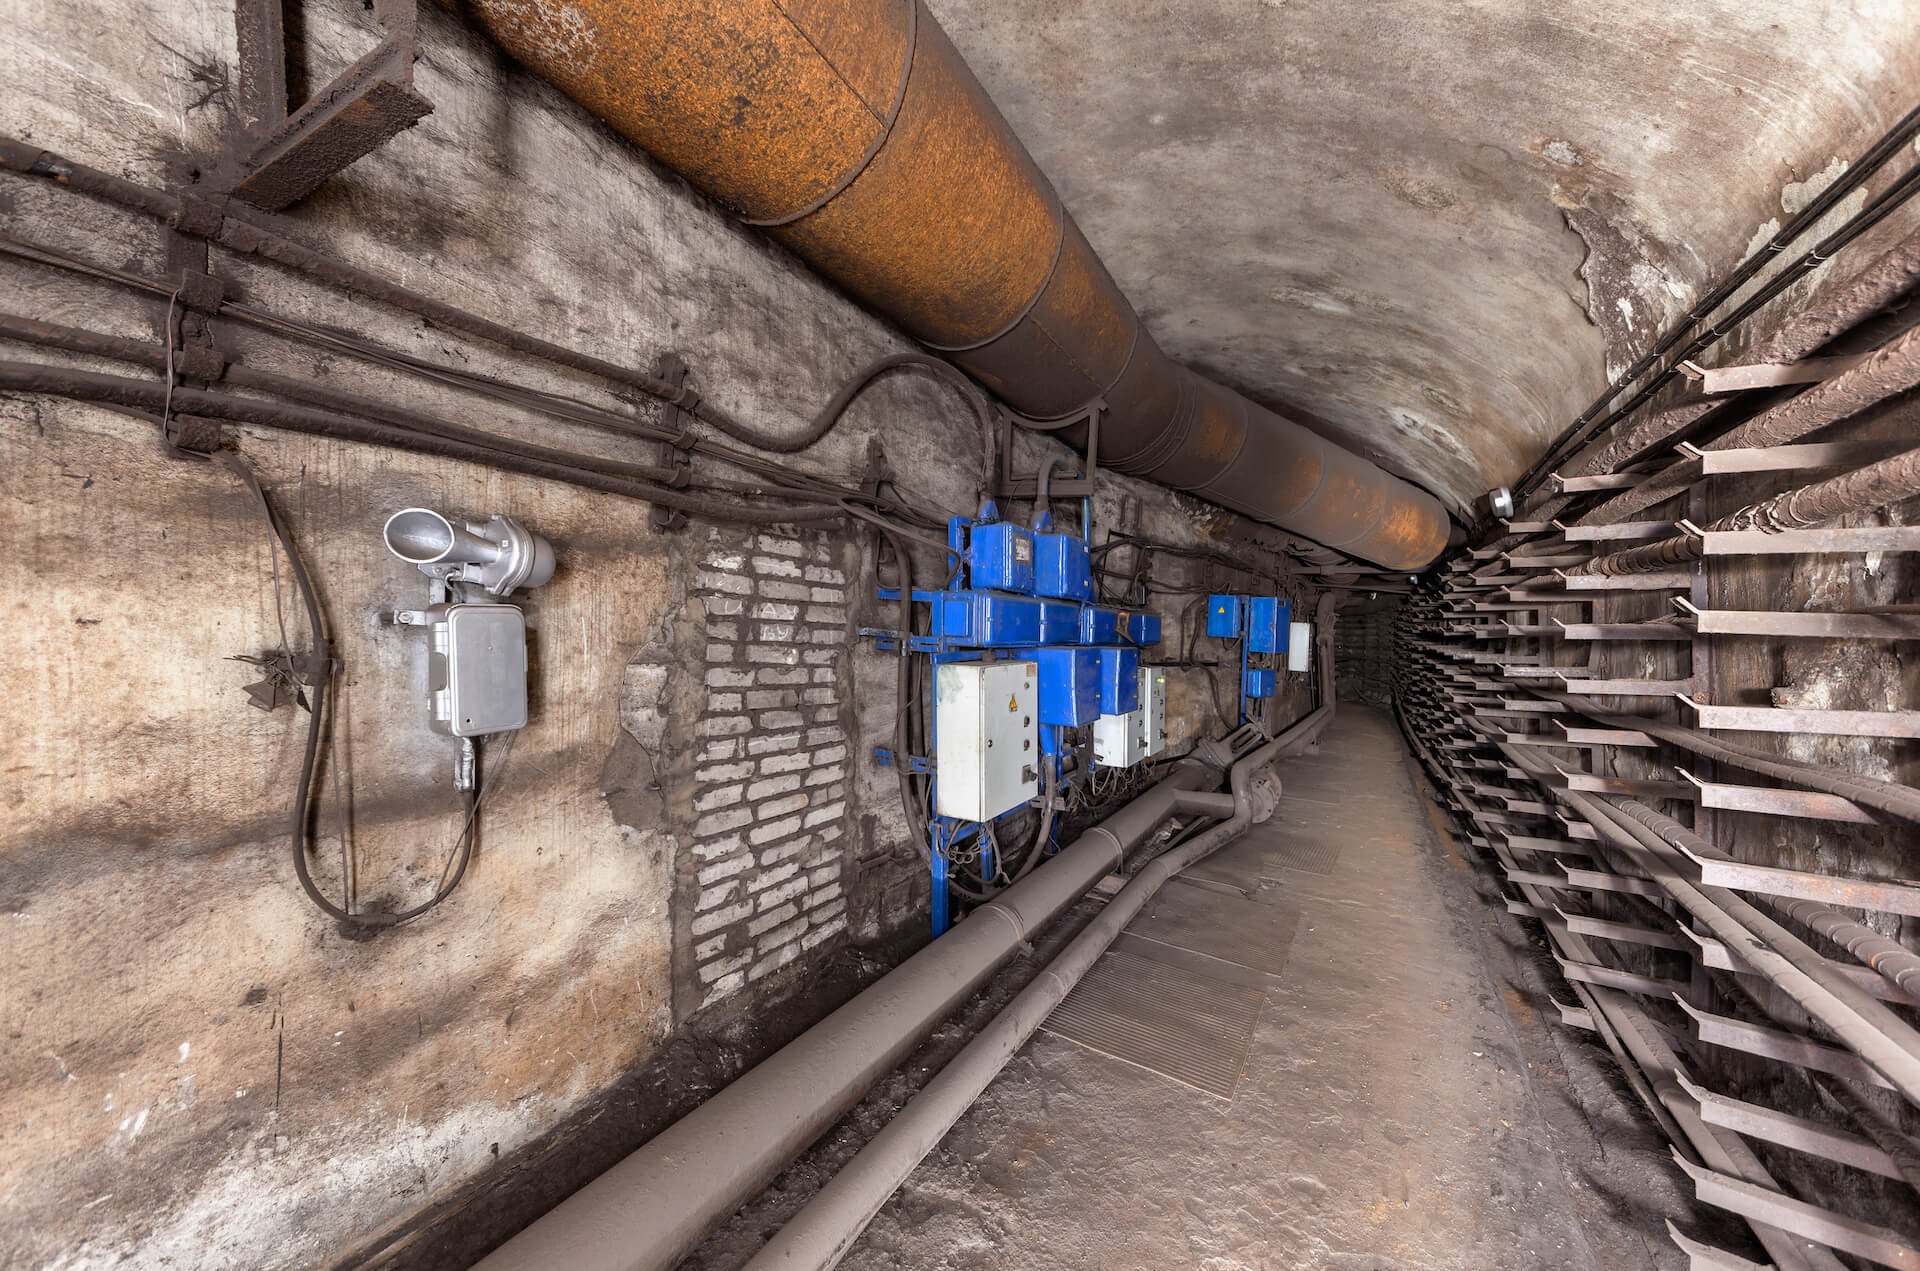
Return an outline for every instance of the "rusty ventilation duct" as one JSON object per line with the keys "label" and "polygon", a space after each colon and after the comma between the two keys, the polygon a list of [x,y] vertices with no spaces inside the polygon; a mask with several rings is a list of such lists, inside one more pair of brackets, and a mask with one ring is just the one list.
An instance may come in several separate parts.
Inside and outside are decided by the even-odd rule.
{"label": "rusty ventilation duct", "polygon": [[1183,490],[1384,567],[1415,570],[1433,560],[1448,541],[1449,520],[1436,498],[1171,360],[1151,337],[1044,177],[936,22],[914,0],[465,0],[462,5],[515,57],[864,303],[970,374],[1021,414],[1070,427],[1068,438],[1084,445],[1084,429],[1070,423],[1097,399],[1107,403],[1098,445],[1102,464]]}

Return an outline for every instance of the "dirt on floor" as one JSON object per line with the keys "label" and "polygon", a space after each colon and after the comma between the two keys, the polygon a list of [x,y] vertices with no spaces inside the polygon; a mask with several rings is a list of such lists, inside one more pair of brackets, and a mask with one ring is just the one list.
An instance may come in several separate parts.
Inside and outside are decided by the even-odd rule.
{"label": "dirt on floor", "polygon": [[[1545,989],[1558,978],[1543,950],[1498,903],[1497,885],[1419,795],[1418,777],[1388,716],[1346,709],[1316,751],[1279,769],[1287,791],[1277,817],[1166,887],[1083,984],[1077,1010],[1055,1013],[875,1219],[843,1263],[850,1268],[1126,1267],[1289,1268],[1363,1271],[1510,1268],[1676,1271],[1686,1263],[1663,1229],[1667,1219],[1735,1251],[1746,1247],[1739,1229],[1694,1211],[1689,1188],[1603,1050],[1560,1026]],[[1092,898],[1071,913],[683,1265],[708,1271],[739,1266],[1098,909]],[[1235,1052],[1232,1028],[1190,1010],[1206,981],[1257,994],[1257,1016]],[[1189,1052],[1227,1045],[1238,1068],[1229,1097],[1207,1091]]]}

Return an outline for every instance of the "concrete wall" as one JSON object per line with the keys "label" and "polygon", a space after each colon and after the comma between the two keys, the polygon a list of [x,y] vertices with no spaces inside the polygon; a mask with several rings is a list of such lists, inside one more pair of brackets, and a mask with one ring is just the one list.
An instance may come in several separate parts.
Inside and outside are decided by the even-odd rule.
{"label": "concrete wall", "polygon": [[[307,716],[248,705],[249,657],[308,642],[295,597],[248,493],[222,466],[164,457],[150,423],[49,399],[0,399],[0,588],[9,612],[0,739],[0,1017],[0,1265],[305,1267],[349,1260],[560,1122],[689,1029],[807,999],[808,978],[849,941],[920,929],[925,872],[900,842],[897,793],[867,757],[893,719],[891,662],[862,650],[853,628],[893,619],[872,599],[872,547],[864,534],[710,526],[657,532],[643,504],[453,462],[248,428],[227,434],[272,491],[316,577],[344,667],[339,726],[322,783],[313,868],[324,893],[399,906],[431,894],[458,831],[451,744],[426,730],[419,636],[380,617],[425,602],[425,580],[381,548],[381,520],[404,505],[517,516],[558,546],[559,574],[524,599],[532,627],[532,725],[492,753],[474,867],[439,913],[373,940],[349,939],[298,893],[285,829]],[[763,428],[796,428],[858,364],[906,344],[429,5],[416,83],[435,111],[291,214],[304,241],[433,296],[611,360],[644,366],[663,349],[683,352],[704,395]],[[151,185],[181,181],[235,126],[231,7],[209,0],[145,6],[33,3],[0,36],[11,134]],[[797,466],[855,475],[877,435],[905,487],[931,507],[971,510],[988,467],[984,440],[962,403],[924,380],[887,380]],[[351,329],[413,353],[630,410],[605,387],[216,250],[211,266],[262,308]],[[256,335],[226,333],[246,362],[517,435],[651,463],[653,444],[606,437]],[[6,232],[153,278],[166,271],[157,227],[50,186],[1,176]],[[166,303],[9,260],[6,309],[152,340]],[[375,38],[360,6],[307,5],[296,81],[319,84]],[[1193,521],[1160,492],[1117,480],[1099,502],[1104,524],[1200,544]],[[1210,727],[1203,671],[1176,676],[1175,745]],[[1168,561],[1156,573],[1197,586],[1249,580],[1219,567]],[[5,358],[76,361],[9,344]],[[1159,602],[1172,634],[1185,595]],[[1022,438],[1023,464],[1052,443]]]}

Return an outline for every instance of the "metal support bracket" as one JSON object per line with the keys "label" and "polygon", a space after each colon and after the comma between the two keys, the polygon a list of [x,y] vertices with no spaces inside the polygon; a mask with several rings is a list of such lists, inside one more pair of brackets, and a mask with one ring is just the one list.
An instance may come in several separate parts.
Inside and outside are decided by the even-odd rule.
{"label": "metal support bracket", "polygon": [[[695,439],[690,423],[699,395],[685,386],[689,368],[677,352],[667,351],[657,358],[651,373],[677,390],[677,397],[662,407],[662,424],[677,431],[676,436],[662,444],[662,458],[673,473],[666,483],[673,488],[683,488],[689,484],[691,476],[690,449]],[[661,531],[677,530],[687,526],[688,519],[684,511],[655,504],[650,506],[649,521],[653,529]]]}
{"label": "metal support bracket", "polygon": [[375,0],[373,13],[386,34],[378,45],[296,109],[288,110],[283,0],[235,0],[243,110],[248,120],[248,149],[225,182],[235,197],[267,210],[280,210],[300,200],[329,178],[430,113],[433,106],[412,87],[412,67],[416,52],[417,0]]}
{"label": "metal support bracket", "polygon": [[[1082,476],[1052,480],[1049,485],[1050,494],[1063,498],[1092,498],[1095,492],[1098,471],[1100,426],[1108,407],[1104,399],[1094,399],[1082,413],[1062,424],[1061,429],[1085,423],[1086,431],[1085,471]],[[1038,475],[1015,477],[1013,470],[1013,424],[1011,418],[1001,413],[995,444],[998,455],[994,496],[996,501],[1033,499],[1038,493]]]}

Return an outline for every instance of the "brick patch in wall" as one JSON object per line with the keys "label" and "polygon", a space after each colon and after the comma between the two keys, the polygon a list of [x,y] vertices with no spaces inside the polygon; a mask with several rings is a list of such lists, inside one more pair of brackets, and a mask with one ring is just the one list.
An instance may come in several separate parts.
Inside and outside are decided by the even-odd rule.
{"label": "brick patch in wall", "polygon": [[697,815],[691,847],[697,862],[692,927],[702,1008],[718,1003],[846,930],[848,921],[842,887],[849,745],[838,710],[848,639],[845,575],[825,534],[736,534],[712,530],[691,591],[705,609],[705,695],[693,732],[699,741],[692,806]]}

